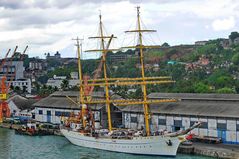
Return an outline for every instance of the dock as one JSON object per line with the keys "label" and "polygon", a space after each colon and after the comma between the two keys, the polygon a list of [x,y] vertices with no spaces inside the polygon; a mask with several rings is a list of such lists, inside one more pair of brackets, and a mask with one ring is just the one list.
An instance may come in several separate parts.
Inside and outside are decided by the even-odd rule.
{"label": "dock", "polygon": [[[4,123],[0,123],[0,128],[4,128],[16,130],[20,128],[21,128],[22,124],[16,124]],[[62,135],[59,129],[44,128],[41,128],[41,129],[46,131],[51,134],[57,135],[58,136],[62,136]]]}
{"label": "dock", "polygon": [[17,124],[4,123],[0,123],[0,128],[4,128],[13,129],[18,129],[22,126]]}
{"label": "dock", "polygon": [[188,146],[180,145],[179,150],[178,148],[178,153],[188,154],[205,156],[217,158],[224,159],[238,159],[239,157],[239,145],[220,144],[214,144],[204,143],[194,142],[192,145]]}

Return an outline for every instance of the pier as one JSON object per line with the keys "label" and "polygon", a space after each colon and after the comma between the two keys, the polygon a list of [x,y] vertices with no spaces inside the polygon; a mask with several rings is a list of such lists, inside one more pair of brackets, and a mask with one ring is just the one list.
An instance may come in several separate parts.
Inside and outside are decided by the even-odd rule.
{"label": "pier", "polygon": [[237,145],[218,144],[208,144],[204,143],[194,142],[192,145],[188,146],[180,145],[179,150],[178,148],[178,153],[188,154],[205,156],[217,158],[224,159],[238,159],[239,157],[239,146]]}

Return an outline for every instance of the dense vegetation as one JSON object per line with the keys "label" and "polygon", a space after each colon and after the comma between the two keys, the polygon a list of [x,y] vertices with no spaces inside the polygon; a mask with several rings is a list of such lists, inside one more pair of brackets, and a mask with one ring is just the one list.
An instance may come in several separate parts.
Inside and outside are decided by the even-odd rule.
{"label": "dense vegetation", "polygon": [[[172,92],[179,93],[177,92],[188,93],[239,93],[239,44],[231,44],[226,47],[221,44],[224,39],[209,40],[205,45],[200,46],[190,45],[183,45],[175,47],[170,47],[168,43],[164,43],[162,48],[159,49],[145,50],[145,65],[149,66],[146,70],[146,76],[172,76],[172,80],[177,81],[173,84],[155,85],[148,86],[148,93],[153,92]],[[127,60],[119,62],[113,62],[109,59],[114,53],[107,53],[107,69],[109,77],[140,77],[140,68],[136,67],[139,62],[139,58],[136,52],[128,49],[126,52],[119,52],[116,54],[126,54],[130,56]],[[53,67],[58,66],[53,71],[49,71],[46,75],[39,78],[38,80],[45,83],[47,79],[53,77],[53,75],[64,76],[70,77],[70,72],[77,71],[78,68],[76,63],[69,64],[61,67],[60,68],[58,63],[53,61],[49,61],[48,64]],[[130,88],[135,91],[129,92],[127,87],[116,87],[112,86],[111,89],[122,96],[135,97],[141,96],[141,88],[135,86]],[[92,76],[99,63],[99,59],[97,60],[82,60],[83,72],[88,75]],[[239,35],[237,32],[232,32],[229,37],[231,41],[235,40]],[[200,64],[200,59],[205,59],[209,62],[205,64]],[[63,90],[67,89],[66,82],[62,84]],[[159,66],[157,70],[153,66]]]}

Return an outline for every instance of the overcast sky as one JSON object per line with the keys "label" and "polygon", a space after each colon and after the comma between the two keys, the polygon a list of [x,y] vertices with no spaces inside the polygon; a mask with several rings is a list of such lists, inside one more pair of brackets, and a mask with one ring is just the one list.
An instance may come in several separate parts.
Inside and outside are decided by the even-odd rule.
{"label": "overcast sky", "polygon": [[[140,4],[142,19],[148,29],[157,29],[157,34],[154,43],[161,44],[167,41],[170,45],[185,44],[193,43],[198,40],[204,40],[228,37],[231,31],[239,31],[239,0],[0,0],[0,57],[3,57],[7,49],[14,48],[17,44],[19,47],[19,51],[23,50],[26,45],[30,45],[27,53],[31,56],[37,56],[44,57],[45,52],[53,53],[59,49],[63,57],[77,57],[74,49],[74,43],[71,39],[77,36],[85,38],[97,32],[97,28],[99,11],[100,9],[103,17],[104,25],[108,33],[112,33],[118,37],[116,46],[123,44],[125,37],[123,32],[133,26],[136,16],[136,6]],[[84,43],[84,49],[89,43],[87,39]]]}

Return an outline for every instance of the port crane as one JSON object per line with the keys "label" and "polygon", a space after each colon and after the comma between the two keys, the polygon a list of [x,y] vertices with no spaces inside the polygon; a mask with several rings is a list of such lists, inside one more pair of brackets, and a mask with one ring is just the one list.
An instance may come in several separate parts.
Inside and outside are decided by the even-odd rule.
{"label": "port crane", "polygon": [[[6,74],[4,74],[1,78],[1,85],[0,102],[0,123],[2,123],[4,118],[9,117],[10,117],[10,109],[7,102],[9,90],[12,82],[13,81],[16,74],[17,69],[16,67],[13,73],[11,70],[10,70],[12,74],[11,75],[10,79],[7,79],[7,77],[9,73],[10,65],[11,67],[14,58],[17,54],[17,52],[18,46],[16,46],[11,57],[8,59],[8,55],[10,54],[11,49],[9,49],[1,63],[0,67],[0,71],[2,68],[2,71],[7,60],[8,60],[9,64],[7,67]],[[27,45],[22,54],[22,56],[20,53],[20,62],[23,59],[24,55],[27,50],[28,46]]]}

